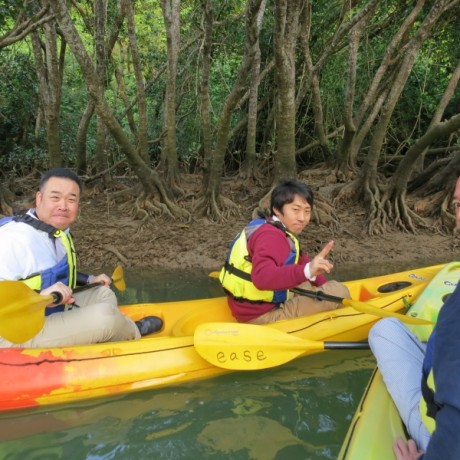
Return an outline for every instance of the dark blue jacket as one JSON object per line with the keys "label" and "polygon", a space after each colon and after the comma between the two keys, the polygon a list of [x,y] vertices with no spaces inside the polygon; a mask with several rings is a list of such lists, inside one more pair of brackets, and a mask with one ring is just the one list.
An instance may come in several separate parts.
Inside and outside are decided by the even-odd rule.
{"label": "dark blue jacket", "polygon": [[[443,407],[436,413],[436,427],[422,460],[460,460],[460,454],[460,282],[452,295],[448,298],[440,312],[433,339],[433,369],[435,381],[435,402]],[[430,340],[428,346],[428,353],[425,359],[429,359]]]}

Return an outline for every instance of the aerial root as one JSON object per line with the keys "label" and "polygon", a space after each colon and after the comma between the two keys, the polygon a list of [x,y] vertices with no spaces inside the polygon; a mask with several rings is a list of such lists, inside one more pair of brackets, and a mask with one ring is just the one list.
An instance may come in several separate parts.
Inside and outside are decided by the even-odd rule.
{"label": "aerial root", "polygon": [[199,198],[195,204],[194,210],[197,216],[206,217],[215,222],[225,222],[229,217],[238,215],[240,212],[239,208],[233,201],[228,198],[220,196],[217,200],[214,193],[210,194],[206,194]]}

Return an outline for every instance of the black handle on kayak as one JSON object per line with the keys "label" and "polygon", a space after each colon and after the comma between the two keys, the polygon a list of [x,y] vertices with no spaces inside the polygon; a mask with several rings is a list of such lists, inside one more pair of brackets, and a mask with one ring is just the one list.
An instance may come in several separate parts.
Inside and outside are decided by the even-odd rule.
{"label": "black handle on kayak", "polygon": [[325,293],[321,291],[311,291],[297,287],[289,290],[293,291],[291,292],[301,295],[313,298],[314,299],[321,301],[329,301],[337,303],[343,303],[344,299],[344,298],[331,295]]}

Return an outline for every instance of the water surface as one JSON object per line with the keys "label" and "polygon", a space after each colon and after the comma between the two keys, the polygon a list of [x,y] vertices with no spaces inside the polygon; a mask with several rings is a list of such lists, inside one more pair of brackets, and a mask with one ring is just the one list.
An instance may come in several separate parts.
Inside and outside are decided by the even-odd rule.
{"label": "water surface", "polygon": [[[251,459],[258,460],[335,459],[375,363],[371,353],[365,350],[335,350],[296,360],[277,368],[254,372],[234,372],[215,378],[118,397],[49,408],[16,412],[0,416],[0,459],[90,459],[94,460],[111,459],[127,460],[150,459]],[[125,272],[128,291],[119,295],[120,303],[157,302],[218,296],[223,295],[218,282],[203,271],[183,271],[158,269]],[[335,277],[342,280],[365,277],[409,268],[413,265],[395,267],[344,267]]]}

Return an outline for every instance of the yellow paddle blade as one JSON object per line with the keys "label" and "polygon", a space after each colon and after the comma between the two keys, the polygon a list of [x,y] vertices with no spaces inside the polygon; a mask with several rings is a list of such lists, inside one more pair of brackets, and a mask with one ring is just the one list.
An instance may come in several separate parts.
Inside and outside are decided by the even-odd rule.
{"label": "yellow paddle blade", "polygon": [[196,351],[206,360],[217,367],[236,370],[254,370],[274,367],[287,362],[308,351],[324,351],[324,343],[299,338],[266,326],[235,323],[205,323],[197,327],[194,336],[194,343]]}
{"label": "yellow paddle blade", "polygon": [[45,320],[45,307],[53,302],[54,298],[51,294],[46,296],[38,294],[22,282],[18,281],[0,281],[0,336],[14,343],[22,343],[34,337],[43,327]]}
{"label": "yellow paddle blade", "polygon": [[113,273],[111,278],[112,278],[114,286],[120,291],[122,292],[126,290],[126,284],[124,279],[123,270],[123,269],[119,264],[115,269]]}
{"label": "yellow paddle blade", "polygon": [[342,304],[345,306],[349,306],[360,312],[369,314],[381,317],[393,317],[398,319],[402,322],[409,324],[423,324],[427,325],[429,324],[434,324],[430,321],[401,314],[394,312],[387,311],[384,309],[376,307],[368,303],[363,302],[355,300],[347,299],[343,299]]}
{"label": "yellow paddle blade", "polygon": [[220,272],[218,271],[212,271],[214,272],[210,272],[208,276],[211,278],[219,279]]}

